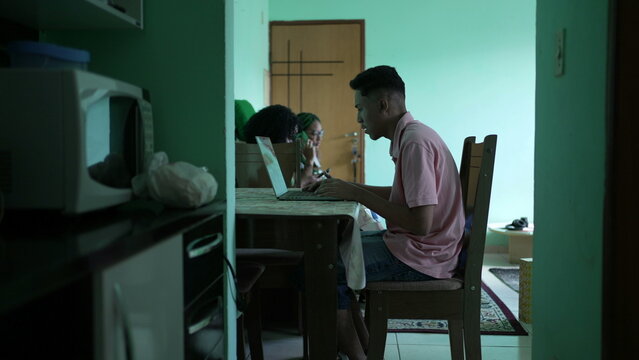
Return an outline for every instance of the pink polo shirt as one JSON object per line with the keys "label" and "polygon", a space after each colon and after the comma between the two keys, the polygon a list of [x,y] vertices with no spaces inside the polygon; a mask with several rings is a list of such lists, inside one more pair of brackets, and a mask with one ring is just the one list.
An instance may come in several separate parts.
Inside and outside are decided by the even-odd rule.
{"label": "pink polo shirt", "polygon": [[414,120],[411,114],[407,112],[398,122],[390,148],[390,154],[395,164],[395,176],[389,201],[410,207],[410,208],[427,205],[435,205],[432,226],[429,233],[424,236],[416,235],[387,221],[387,231],[384,236],[385,243],[391,252],[400,260],[415,270],[436,278],[451,278],[454,272],[462,245],[461,240],[465,223],[459,174],[454,160],[447,146],[434,130],[420,122]]}

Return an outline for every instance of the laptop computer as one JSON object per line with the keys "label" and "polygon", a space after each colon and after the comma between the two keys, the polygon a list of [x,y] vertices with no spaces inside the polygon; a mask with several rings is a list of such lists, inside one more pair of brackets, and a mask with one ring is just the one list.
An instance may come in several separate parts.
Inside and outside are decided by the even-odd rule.
{"label": "laptop computer", "polygon": [[321,196],[311,192],[299,190],[288,190],[287,186],[278,161],[272,144],[269,138],[256,136],[256,141],[260,150],[262,157],[276,197],[278,200],[299,201],[340,201],[344,199]]}

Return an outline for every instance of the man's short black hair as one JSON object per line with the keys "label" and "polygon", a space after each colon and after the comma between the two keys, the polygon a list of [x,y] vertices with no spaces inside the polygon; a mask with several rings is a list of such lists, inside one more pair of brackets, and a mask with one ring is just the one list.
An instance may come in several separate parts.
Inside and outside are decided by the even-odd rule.
{"label": "man's short black hair", "polygon": [[350,87],[354,90],[359,90],[362,96],[366,96],[373,91],[381,89],[396,91],[405,97],[405,84],[393,66],[381,65],[366,70],[357,75],[354,79],[350,81]]}
{"label": "man's short black hair", "polygon": [[244,127],[244,134],[245,138],[248,143],[256,143],[255,136],[262,136],[269,137],[273,143],[284,143],[288,141],[293,141],[300,128],[299,121],[296,115],[288,107],[281,105],[272,105],[264,108],[253,115],[248,121]]}

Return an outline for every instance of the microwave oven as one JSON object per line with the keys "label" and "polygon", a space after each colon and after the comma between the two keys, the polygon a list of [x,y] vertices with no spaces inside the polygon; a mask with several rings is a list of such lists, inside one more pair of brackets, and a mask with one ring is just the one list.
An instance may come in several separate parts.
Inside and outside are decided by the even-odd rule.
{"label": "microwave oven", "polygon": [[5,209],[54,210],[69,214],[79,214],[108,207],[129,201],[132,196],[131,179],[143,171],[145,162],[153,153],[153,126],[152,111],[147,91],[127,83],[82,70],[13,68],[0,70],[0,190],[3,194]]}

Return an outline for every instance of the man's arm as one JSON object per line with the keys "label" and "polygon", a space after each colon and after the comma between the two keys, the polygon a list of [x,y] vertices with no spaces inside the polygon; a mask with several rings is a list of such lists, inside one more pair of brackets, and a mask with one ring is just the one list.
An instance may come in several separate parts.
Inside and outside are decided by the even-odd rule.
{"label": "man's arm", "polygon": [[[335,179],[330,179],[322,182],[320,186],[315,191],[320,195],[343,198],[343,199],[357,201],[375,212],[390,222],[417,235],[424,235],[429,234],[432,224],[434,205],[421,206],[412,208],[402,205],[390,202],[387,197],[382,197],[373,192],[368,190],[368,186],[350,183]],[[390,195],[390,191],[381,190],[381,193]],[[374,189],[381,189],[377,187],[371,187]]]}
{"label": "man's arm", "polygon": [[[352,182],[345,182],[349,184],[365,190],[378,196],[384,199],[390,199],[390,196],[392,187],[386,186],[386,187],[366,185]],[[320,184],[319,182],[315,184],[310,184],[304,187],[306,191],[315,191]]]}
{"label": "man's arm", "polygon": [[351,183],[351,184],[368,191],[384,199],[390,199],[391,190],[392,188],[391,187],[387,187],[373,186],[355,183]]}

